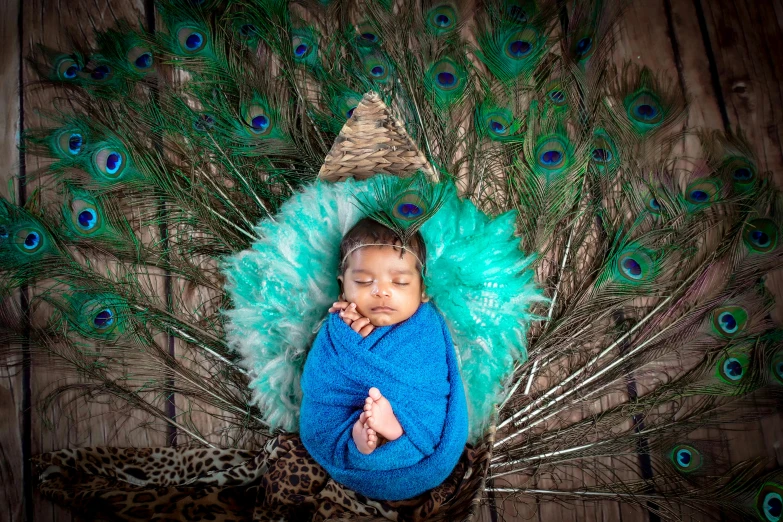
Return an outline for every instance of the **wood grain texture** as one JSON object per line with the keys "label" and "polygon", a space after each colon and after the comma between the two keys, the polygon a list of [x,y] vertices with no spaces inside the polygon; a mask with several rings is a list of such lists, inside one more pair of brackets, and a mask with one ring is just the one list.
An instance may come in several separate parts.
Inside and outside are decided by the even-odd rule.
{"label": "wood grain texture", "polygon": [[[165,439],[142,428],[148,420],[142,417],[126,418],[113,412],[110,404],[93,402],[87,407],[82,403],[75,403],[76,407],[46,415],[37,408],[39,400],[55,385],[73,381],[75,377],[64,377],[51,370],[45,355],[33,358],[32,383],[33,416],[31,442],[33,454],[70,447],[107,445],[124,446],[162,446]],[[93,32],[113,26],[117,20],[124,19],[134,22],[144,18],[144,0],[95,2],[87,0],[64,2],[37,0],[24,4],[22,31],[25,56],[30,56],[38,43],[59,51],[72,52],[75,42],[88,46],[94,43]],[[41,109],[52,110],[54,97],[63,97],[63,93],[35,86],[37,75],[28,63],[24,69],[25,96],[23,109],[26,115],[25,128],[52,125],[35,112]],[[38,497],[35,502],[34,521],[73,521],[72,513]],[[28,195],[35,188],[41,187],[44,206],[59,201],[58,195],[45,185],[46,177],[28,184]],[[26,161],[29,174],[47,166],[38,158],[27,154]],[[46,310],[40,309],[32,317],[33,324],[45,320]]]}
{"label": "wood grain texture", "polygon": [[[15,181],[19,172],[19,157],[18,142],[20,119],[19,77],[20,63],[20,41],[18,29],[19,1],[11,1],[0,4],[0,134],[0,196],[10,199],[16,199],[17,188]],[[16,361],[4,360],[0,357],[0,434],[0,513],[10,522],[24,521],[24,502],[22,430],[23,389],[22,370],[17,366],[5,367],[9,362],[12,366]],[[19,303],[19,295],[15,292],[9,300]]]}
{"label": "wood grain texture", "polygon": [[[729,126],[732,131],[743,131],[758,158],[760,170],[766,171],[778,189],[783,188],[783,65],[779,51],[783,46],[783,3],[779,0],[760,2],[735,2],[717,0],[703,3],[704,16],[714,51],[720,86],[726,105]],[[731,461],[757,457],[765,458],[767,466],[780,465],[783,460],[783,414],[778,413],[746,426],[742,432],[730,432]],[[766,285],[776,298],[776,308],[772,316],[779,324],[783,324],[783,269],[766,276]]]}

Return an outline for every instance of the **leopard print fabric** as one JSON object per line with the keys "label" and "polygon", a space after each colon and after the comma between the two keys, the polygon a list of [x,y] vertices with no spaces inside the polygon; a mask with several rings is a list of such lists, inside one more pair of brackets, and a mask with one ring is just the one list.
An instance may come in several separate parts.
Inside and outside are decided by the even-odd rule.
{"label": "leopard print fabric", "polygon": [[392,502],[369,500],[337,483],[311,458],[296,435],[283,434],[268,442],[262,452],[235,450],[157,448],[134,449],[104,448],[66,449],[33,457],[39,473],[39,489],[43,496],[73,509],[90,520],[215,521],[293,521],[343,519],[410,521],[426,520],[436,513],[459,492],[462,480],[476,458],[475,450],[468,448],[452,474],[442,485],[411,500]]}

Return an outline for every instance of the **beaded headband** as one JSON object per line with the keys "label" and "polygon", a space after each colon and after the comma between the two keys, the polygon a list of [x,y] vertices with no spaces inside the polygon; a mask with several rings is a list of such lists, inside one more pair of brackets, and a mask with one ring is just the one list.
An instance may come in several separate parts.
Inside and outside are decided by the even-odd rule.
{"label": "beaded headband", "polygon": [[345,255],[341,261],[340,266],[344,264],[346,259],[350,256],[350,254],[359,249],[369,246],[390,246],[394,248],[399,248],[408,252],[415,257],[418,261],[422,268],[422,276],[425,269],[425,265],[419,257],[410,249],[405,246],[392,245],[384,243],[364,243],[356,246],[350,249]]}

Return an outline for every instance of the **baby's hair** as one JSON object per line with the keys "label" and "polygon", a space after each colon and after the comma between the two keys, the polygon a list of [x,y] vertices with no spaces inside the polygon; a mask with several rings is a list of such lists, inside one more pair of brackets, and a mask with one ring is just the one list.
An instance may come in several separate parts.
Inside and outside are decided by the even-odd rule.
{"label": "baby's hair", "polygon": [[[405,252],[400,238],[393,230],[369,218],[363,218],[346,233],[340,244],[340,259],[339,274],[344,274],[348,264],[348,258],[346,254],[363,245],[387,245],[400,248],[400,257],[404,256]],[[420,232],[417,231],[405,247],[417,257],[416,267],[420,274],[422,270],[422,263],[426,263],[426,246]]]}

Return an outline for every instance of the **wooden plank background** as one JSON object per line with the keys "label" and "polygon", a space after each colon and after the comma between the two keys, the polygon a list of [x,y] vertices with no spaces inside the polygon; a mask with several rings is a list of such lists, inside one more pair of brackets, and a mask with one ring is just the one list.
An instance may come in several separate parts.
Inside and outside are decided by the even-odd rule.
{"label": "wooden plank background", "polygon": [[[783,0],[644,0],[632,2],[624,14],[614,53],[617,64],[629,60],[649,67],[676,81],[691,103],[688,125],[735,131],[741,129],[754,145],[762,171],[769,171],[777,187],[783,189],[783,59],[777,55],[783,47]],[[146,20],[152,5],[148,0],[121,1],[72,0],[68,2],[7,0],[0,5],[0,133],[0,195],[23,202],[30,189],[20,182],[27,173],[38,167],[37,159],[21,157],[17,148],[20,129],[37,125],[34,108],[46,106],[46,94],[22,87],[35,79],[24,59],[37,42],[61,49],[69,47],[65,39],[68,34],[88,40],[94,28],[109,28],[117,19]],[[27,521],[72,520],[72,515],[35,496],[32,477],[25,463],[30,454],[66,447],[94,445],[164,445],[166,441],[162,434],[141,429],[143,419],[119,426],[108,412],[90,412],[93,416],[75,430],[67,423],[55,430],[45,428],[31,402],[54,378],[37,369],[34,361],[30,371],[0,372],[0,521]],[[644,521],[650,518],[645,511],[604,501],[572,510],[553,504],[520,506],[517,514],[507,508],[500,513],[490,503],[483,507],[480,520]],[[742,433],[726,433],[733,461],[761,455],[771,464],[783,465],[783,417],[777,415],[747,425]],[[783,315],[783,269],[767,277],[767,284],[779,300],[773,316],[780,323]],[[686,139],[685,151],[697,153],[696,144]],[[682,513],[685,520],[700,520],[691,513]]]}

